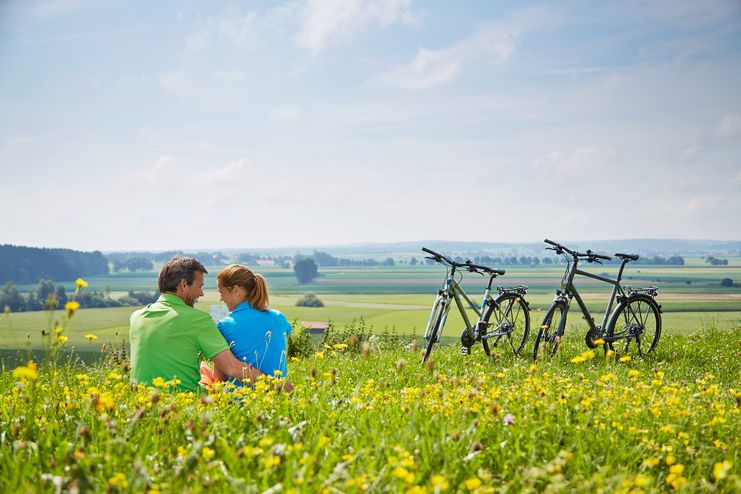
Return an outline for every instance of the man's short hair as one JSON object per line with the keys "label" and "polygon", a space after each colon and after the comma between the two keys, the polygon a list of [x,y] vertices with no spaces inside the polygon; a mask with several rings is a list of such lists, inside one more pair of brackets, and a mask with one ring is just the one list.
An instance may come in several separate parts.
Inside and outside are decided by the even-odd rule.
{"label": "man's short hair", "polygon": [[193,258],[178,255],[173,257],[163,265],[158,277],[158,285],[160,293],[173,292],[177,291],[177,287],[181,279],[185,279],[189,286],[194,282],[196,270],[205,274],[208,273],[203,264]]}

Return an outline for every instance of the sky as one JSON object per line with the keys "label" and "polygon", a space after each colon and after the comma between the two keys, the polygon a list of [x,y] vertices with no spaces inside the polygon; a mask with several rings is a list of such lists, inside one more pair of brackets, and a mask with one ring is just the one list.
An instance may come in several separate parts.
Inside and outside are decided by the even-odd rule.
{"label": "sky", "polygon": [[737,0],[677,1],[456,2],[399,0],[183,1],[46,0],[0,2],[0,243],[107,251],[274,247],[430,240],[529,242],[546,238],[591,240],[632,238],[741,239],[741,4]]}

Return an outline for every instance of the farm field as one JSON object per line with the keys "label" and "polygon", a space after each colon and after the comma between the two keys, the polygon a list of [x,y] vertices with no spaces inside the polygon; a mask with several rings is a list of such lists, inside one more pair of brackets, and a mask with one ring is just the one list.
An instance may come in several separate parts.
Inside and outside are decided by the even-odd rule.
{"label": "farm field", "polygon": [[567,341],[555,359],[535,364],[502,351],[489,361],[477,346],[469,358],[458,356],[454,347],[436,348],[428,365],[420,364],[420,350],[397,342],[366,342],[362,349],[337,342],[291,360],[289,374],[296,386],[292,396],[273,390],[265,380],[231,393],[215,390],[211,394],[171,393],[164,382],[155,387],[129,386],[127,363],[108,359],[93,365],[30,365],[0,373],[0,388],[4,405],[0,420],[0,490],[4,492],[55,492],[71,490],[105,492],[429,492],[739,492],[741,488],[739,445],[741,391],[739,387],[741,330],[707,327],[690,335],[668,333],[655,353],[639,360],[597,351],[573,362],[569,356],[583,351],[582,342]]}
{"label": "farm field", "polygon": [[[445,272],[438,266],[398,266],[382,268],[322,268],[320,277],[310,285],[299,285],[291,270],[272,268],[263,269],[270,287],[272,307],[282,310],[291,321],[332,321],[337,328],[362,318],[376,333],[392,332],[408,335],[423,335],[431,305]],[[706,325],[715,324],[726,329],[741,324],[741,269],[734,260],[731,265],[723,268],[702,266],[699,259],[688,259],[688,267],[638,266],[626,270],[626,282],[644,286],[651,284],[659,287],[659,301],[664,311],[664,333],[687,333]],[[114,308],[78,310],[68,331],[69,343],[81,348],[92,349],[127,339],[129,315],[137,307],[118,307]],[[562,266],[506,266],[507,276],[497,279],[505,286],[524,284],[529,286],[527,298],[531,305],[532,337],[560,282]],[[29,342],[32,348],[42,348],[41,330],[50,330],[53,324],[46,312],[29,312],[0,316],[0,349],[25,348]],[[143,273],[122,273],[89,278],[89,289],[99,291],[109,289],[113,298],[125,294],[128,290],[152,292],[156,287],[156,272]],[[605,285],[585,278],[579,286],[589,307],[600,323],[609,293]],[[215,287],[215,275],[220,267],[209,267],[204,296],[197,307],[207,311],[210,305],[219,303]],[[321,308],[295,307],[295,300],[308,291],[316,292],[326,305]],[[444,333],[444,337],[457,337],[464,325],[458,311],[451,310]],[[479,302],[484,287],[482,277],[469,274],[463,281],[475,301]],[[581,338],[585,329],[580,320],[581,313],[571,312],[567,336]],[[615,266],[598,266],[593,272],[615,274]],[[724,278],[732,278],[735,286],[723,287],[720,282]],[[91,343],[84,335],[93,333],[99,338]],[[64,314],[58,310],[54,317],[61,318]],[[469,311],[469,317],[475,319],[474,311]]]}

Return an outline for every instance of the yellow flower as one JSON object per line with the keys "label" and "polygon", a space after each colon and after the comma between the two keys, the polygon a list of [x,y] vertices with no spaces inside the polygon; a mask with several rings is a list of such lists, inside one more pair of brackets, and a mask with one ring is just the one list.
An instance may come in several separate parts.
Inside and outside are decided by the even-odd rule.
{"label": "yellow flower", "polygon": [[600,338],[593,341],[593,344],[596,346],[603,346],[605,343],[604,339],[602,339]]}
{"label": "yellow flower", "polygon": [[165,386],[165,382],[164,378],[157,376],[159,377],[155,377],[152,381],[152,384],[156,387],[163,387]]}
{"label": "yellow flower", "polygon": [[274,371],[274,375],[275,377],[279,377],[283,376],[283,372],[281,370],[277,369],[275,370]]}
{"label": "yellow flower", "polygon": [[730,470],[733,464],[727,460],[723,460],[723,461],[715,463],[712,472],[713,476],[717,482],[725,478]]}
{"label": "yellow flower", "polygon": [[338,343],[332,346],[334,347],[332,348],[337,349],[344,349],[348,347],[348,345],[344,343]]}
{"label": "yellow flower", "polygon": [[616,352],[614,350],[608,349],[606,353],[606,359],[610,359],[614,357]]}
{"label": "yellow flower", "polygon": [[94,334],[90,333],[86,333],[88,334],[85,334],[85,338],[92,342],[93,341],[98,339],[98,337]]}
{"label": "yellow flower", "polygon": [[63,328],[59,327],[55,327],[54,332],[56,335],[60,335],[63,331]]}
{"label": "yellow flower", "polygon": [[68,341],[68,337],[61,335],[59,335],[56,337],[55,344],[59,345],[63,345]]}
{"label": "yellow flower", "polygon": [[655,466],[659,464],[660,462],[659,458],[654,457],[651,457],[644,459],[642,463],[643,465],[650,468]]}
{"label": "yellow flower", "polygon": [[321,436],[317,442],[317,446],[320,448],[322,448],[332,441],[331,440],[329,437],[325,436]]}
{"label": "yellow flower", "polygon": [[630,355],[627,355],[622,357],[618,360],[621,362],[628,362],[632,359]]}
{"label": "yellow flower", "polygon": [[202,450],[202,455],[204,459],[208,461],[209,460],[215,456],[215,451],[212,449],[208,447],[204,447]]}
{"label": "yellow flower", "polygon": [[29,361],[29,363],[25,366],[20,366],[13,370],[13,377],[20,379],[34,381],[38,378],[37,366],[33,361]]}
{"label": "yellow flower", "polygon": [[432,487],[437,491],[446,491],[449,487],[449,482],[444,476],[440,475],[434,475],[431,480]]}
{"label": "yellow flower", "polygon": [[686,467],[682,464],[675,464],[670,467],[669,472],[675,474],[680,475],[684,472],[685,468]]}
{"label": "yellow flower", "polygon": [[88,282],[87,282],[81,278],[78,278],[75,283],[78,289],[83,288],[88,286]]}
{"label": "yellow flower", "polygon": [[665,460],[667,466],[671,466],[675,464],[676,463],[676,459],[673,455],[669,455]]}
{"label": "yellow flower", "polygon": [[412,484],[415,479],[415,474],[409,471],[402,466],[398,466],[393,470],[392,475],[395,477],[400,479],[404,481],[408,484]]}
{"label": "yellow flower", "polygon": [[80,308],[80,304],[76,301],[70,301],[66,303],[64,307],[70,317],[74,314],[74,312]]}
{"label": "yellow flower", "polygon": [[121,473],[117,473],[112,477],[108,481],[109,488],[113,489],[117,489],[124,490],[128,488],[128,482],[125,476]]}
{"label": "yellow flower", "polygon": [[482,481],[478,478],[477,477],[473,477],[468,479],[464,481],[464,483],[466,487],[469,491],[473,491],[477,489],[482,485]]}

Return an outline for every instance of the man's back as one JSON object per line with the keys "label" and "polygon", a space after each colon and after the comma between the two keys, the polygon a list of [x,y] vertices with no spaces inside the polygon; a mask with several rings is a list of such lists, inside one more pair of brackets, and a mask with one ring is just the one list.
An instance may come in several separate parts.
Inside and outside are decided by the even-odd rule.
{"label": "man's back", "polygon": [[132,363],[132,378],[138,382],[151,383],[154,378],[159,377],[169,380],[176,378],[180,380],[179,390],[193,390],[198,387],[199,371],[199,352],[209,358],[229,348],[228,346],[208,314],[188,306],[179,296],[164,293],[157,301],[133,313],[130,319],[130,336]]}

